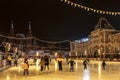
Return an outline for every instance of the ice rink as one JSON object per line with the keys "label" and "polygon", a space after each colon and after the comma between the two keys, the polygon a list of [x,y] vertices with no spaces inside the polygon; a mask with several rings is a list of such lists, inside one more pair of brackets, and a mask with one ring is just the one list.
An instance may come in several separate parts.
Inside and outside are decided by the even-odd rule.
{"label": "ice rink", "polygon": [[69,67],[68,63],[67,65],[64,59],[63,64],[63,71],[58,71],[58,69],[57,62],[53,60],[52,61],[50,64],[50,68],[49,70],[45,70],[42,72],[41,73],[40,68],[37,63],[37,65],[30,65],[29,71],[29,75],[28,76],[24,76],[23,74],[23,70],[20,66],[16,67],[11,67],[5,70],[0,72],[0,80],[120,80],[120,62],[105,62],[107,63],[106,70],[102,70],[101,61],[90,61],[89,66],[88,64],[88,69],[84,70],[82,62],[84,61],[80,60],[75,60],[76,64],[75,63],[75,68],[74,72],[70,72]]}

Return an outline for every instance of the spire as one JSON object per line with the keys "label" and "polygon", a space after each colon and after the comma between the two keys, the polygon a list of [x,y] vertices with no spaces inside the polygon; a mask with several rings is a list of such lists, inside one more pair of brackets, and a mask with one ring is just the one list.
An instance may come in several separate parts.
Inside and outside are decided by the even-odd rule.
{"label": "spire", "polygon": [[11,27],[10,32],[11,36],[14,36],[14,31],[13,20],[11,20]]}
{"label": "spire", "polygon": [[29,22],[29,31],[31,31],[31,22]]}
{"label": "spire", "polygon": [[11,29],[15,28],[13,26],[13,20],[11,20]]}
{"label": "spire", "polygon": [[110,23],[109,24],[108,20],[103,17],[101,17],[98,22],[97,25],[96,25],[94,30],[101,29],[114,29]]}
{"label": "spire", "polygon": [[29,28],[27,36],[28,37],[32,36],[31,26],[31,22],[29,22]]}

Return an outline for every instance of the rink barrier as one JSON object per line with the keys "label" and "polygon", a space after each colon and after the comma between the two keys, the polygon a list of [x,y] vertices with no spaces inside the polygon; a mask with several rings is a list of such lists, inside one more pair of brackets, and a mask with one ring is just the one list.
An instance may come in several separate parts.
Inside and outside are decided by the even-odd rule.
{"label": "rink barrier", "polygon": [[11,66],[3,66],[5,67],[1,67],[0,70],[1,71],[2,71],[10,67]]}

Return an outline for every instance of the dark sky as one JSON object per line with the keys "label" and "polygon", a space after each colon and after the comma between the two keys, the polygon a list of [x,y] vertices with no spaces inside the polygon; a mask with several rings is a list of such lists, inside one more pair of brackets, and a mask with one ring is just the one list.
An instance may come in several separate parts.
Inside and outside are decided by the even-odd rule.
{"label": "dark sky", "polygon": [[[98,20],[101,16],[106,17],[113,27],[117,29],[120,29],[120,16],[104,15],[99,14],[91,12],[92,11],[88,12],[86,11],[76,7],[76,8],[58,0],[0,0],[0,32],[2,32],[9,33],[10,25],[10,21],[13,20],[14,22],[15,33],[22,33],[26,34],[28,29],[28,22],[31,21],[32,23],[32,31],[33,35],[43,40],[72,40],[79,39],[83,37],[87,37],[87,36],[94,28],[98,21]],[[81,4],[85,6],[90,7],[97,9],[112,11],[120,11],[120,0],[72,0],[75,2]]]}

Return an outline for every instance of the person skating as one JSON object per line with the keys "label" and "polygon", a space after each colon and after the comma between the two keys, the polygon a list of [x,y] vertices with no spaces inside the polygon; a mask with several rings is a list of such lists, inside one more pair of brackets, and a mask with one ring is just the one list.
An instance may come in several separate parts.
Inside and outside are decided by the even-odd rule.
{"label": "person skating", "polygon": [[60,54],[59,57],[57,59],[58,63],[59,71],[62,71],[63,70],[62,65],[62,56]]}
{"label": "person skating", "polygon": [[28,61],[24,61],[23,67],[24,71],[23,70],[23,75],[29,75],[29,69],[28,71],[29,67]]}
{"label": "person skating", "polygon": [[103,60],[102,65],[102,69],[105,70],[106,68],[106,64],[105,60]]}
{"label": "person skating", "polygon": [[87,69],[88,61],[86,58],[83,62],[84,68],[85,69]]}
{"label": "person skating", "polygon": [[45,64],[44,68],[46,69],[46,66],[49,71],[49,58],[46,54],[44,57],[44,64]]}
{"label": "person skating", "polygon": [[43,71],[44,65],[45,64],[44,59],[41,59],[40,63],[38,64],[41,66],[40,70]]}
{"label": "person skating", "polygon": [[72,58],[69,62],[68,60],[68,64],[70,64],[70,72],[73,72],[74,70],[74,66],[75,62]]}

